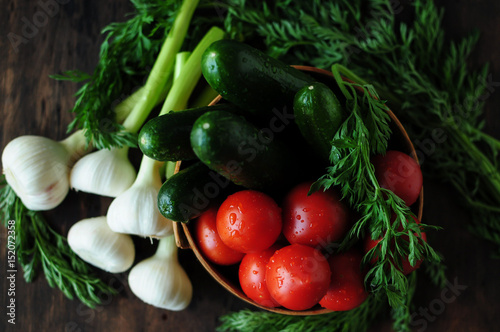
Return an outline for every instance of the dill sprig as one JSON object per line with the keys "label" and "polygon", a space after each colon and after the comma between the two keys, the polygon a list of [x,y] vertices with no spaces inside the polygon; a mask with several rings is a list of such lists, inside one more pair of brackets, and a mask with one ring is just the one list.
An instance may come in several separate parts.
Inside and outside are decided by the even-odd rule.
{"label": "dill sprig", "polygon": [[375,321],[379,320],[383,315],[387,308],[386,301],[381,293],[377,296],[370,295],[365,302],[358,307],[349,311],[335,312],[318,315],[301,316],[285,315],[263,311],[252,311],[248,309],[230,313],[225,315],[220,318],[221,324],[216,330],[220,332],[297,332],[329,332],[333,331],[350,332],[360,332],[367,331]]}
{"label": "dill sprig", "polygon": [[92,308],[102,303],[101,298],[106,295],[113,295],[118,293],[115,289],[93,274],[91,267],[74,253],[69,246],[65,237],[59,234],[48,225],[40,212],[32,211],[26,208],[3,177],[0,183],[0,209],[3,214],[3,222],[5,227],[10,219],[15,221],[15,249],[17,261],[23,271],[25,282],[32,282],[36,276],[40,266],[49,285],[58,288],[70,299],[77,298],[86,305]]}
{"label": "dill sprig", "polygon": [[[376,264],[368,271],[366,278],[373,293],[383,292],[389,301],[389,305],[399,312],[406,312],[399,307],[406,307],[410,286],[407,278],[401,271],[401,257],[407,257],[412,265],[421,259],[439,262],[440,257],[427,242],[419,240],[422,231],[437,227],[424,224],[417,224],[409,207],[391,191],[380,187],[375,175],[375,170],[370,160],[373,155],[386,153],[390,134],[388,109],[384,101],[380,100],[373,86],[350,82],[342,79],[340,70],[348,71],[340,66],[334,64],[332,71],[337,83],[345,98],[348,116],[333,138],[330,156],[330,165],[327,169],[327,173],[315,182],[313,189],[336,187],[341,191],[342,196],[361,217],[354,225],[341,245],[342,249],[369,235],[374,239],[382,238],[379,244],[364,257],[365,264],[377,256]],[[394,222],[390,219],[393,213],[397,216]],[[401,224],[404,230],[398,230]]]}
{"label": "dill sprig", "polygon": [[408,276],[408,287],[405,294],[404,299],[403,297],[404,305],[391,308],[391,316],[393,320],[393,327],[395,331],[402,331],[409,332],[411,331],[412,313],[412,305],[413,297],[415,293],[417,284],[417,273],[413,273]]}

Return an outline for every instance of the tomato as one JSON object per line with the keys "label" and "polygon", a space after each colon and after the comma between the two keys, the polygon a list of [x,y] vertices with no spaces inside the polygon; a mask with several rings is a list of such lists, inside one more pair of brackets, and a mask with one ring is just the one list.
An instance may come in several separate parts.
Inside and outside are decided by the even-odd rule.
{"label": "tomato", "polygon": [[226,245],[235,250],[246,253],[263,251],[273,245],[281,233],[282,227],[281,209],[271,197],[261,192],[253,190],[242,190],[227,197],[219,208],[217,215],[217,229],[222,240]]}
{"label": "tomato", "polygon": [[351,251],[332,256],[328,260],[332,274],[330,285],[327,292],[319,302],[322,307],[335,311],[345,311],[353,309],[362,304],[368,298],[368,293],[364,286],[364,274],[361,269],[362,254],[355,251]]}
{"label": "tomato", "polygon": [[310,308],[317,304],[321,298],[325,295],[330,283],[331,272],[328,262],[321,252],[312,247],[299,244],[291,244],[276,251],[267,264],[266,277],[266,284],[271,295],[280,305],[291,310],[305,310]]}
{"label": "tomato", "polygon": [[334,190],[330,189],[326,191],[320,190],[315,192],[308,196],[309,189],[313,182],[305,182],[294,187],[286,196],[283,203],[283,232],[285,236],[290,243],[297,243],[315,247],[319,245],[324,246],[330,243],[342,239],[348,230],[349,226],[348,209],[339,199],[339,195]]}
{"label": "tomato", "polygon": [[209,261],[221,265],[230,265],[235,264],[241,261],[244,255],[244,253],[239,252],[230,248],[222,242],[216,228],[216,222],[217,208],[211,208],[198,217],[194,225],[195,237],[201,252]]}
{"label": "tomato", "polygon": [[390,190],[396,195],[405,201],[405,203],[409,206],[416,202],[421,191],[423,182],[423,179],[420,167],[416,161],[407,154],[397,151],[387,151],[385,155],[377,155],[372,158],[372,163],[375,169],[375,175],[381,187]]}
{"label": "tomato", "polygon": [[[423,259],[416,261],[415,265],[411,267],[408,257],[402,257],[401,260],[402,269],[399,269],[406,275],[410,273],[419,268],[423,261]],[[364,249],[366,254],[370,250],[378,245],[382,238],[377,239],[373,240],[369,235],[364,242]],[[425,232],[421,232],[420,240],[427,242],[427,237]],[[375,264],[377,260],[377,255],[375,254],[370,263]],[[407,235],[402,236],[402,240],[409,241],[409,237]],[[402,231],[403,229],[402,224],[397,230]],[[413,217],[417,224],[421,223],[417,219]],[[394,245],[392,242],[392,248]],[[416,237],[418,235],[415,233]]]}
{"label": "tomato", "polygon": [[266,270],[266,266],[272,256],[278,248],[277,246],[272,246],[272,247],[261,252],[255,253],[250,253],[245,255],[242,260],[239,267],[239,279],[242,290],[252,300],[259,304],[270,308],[279,306],[279,304],[273,299],[268,290],[265,278]]}

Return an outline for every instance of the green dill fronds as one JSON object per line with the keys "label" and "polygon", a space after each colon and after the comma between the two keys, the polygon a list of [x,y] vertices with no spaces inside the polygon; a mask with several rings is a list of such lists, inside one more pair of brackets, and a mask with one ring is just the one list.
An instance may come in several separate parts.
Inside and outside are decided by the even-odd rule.
{"label": "green dill fronds", "polygon": [[320,315],[298,316],[286,315],[262,311],[240,310],[242,311],[230,313],[220,317],[221,324],[217,329],[218,332],[325,332],[360,332],[367,331],[373,324],[373,323],[381,318],[386,310],[386,300],[383,295],[375,296],[371,295],[358,307],[348,311],[334,312]]}
{"label": "green dill fronds", "polygon": [[[372,86],[349,82],[342,79],[339,70],[348,71],[340,66],[333,66],[332,71],[339,87],[346,99],[347,118],[333,138],[329,166],[326,173],[313,185],[316,189],[322,187],[326,189],[335,186],[340,189],[343,198],[361,216],[351,229],[341,245],[341,250],[355,243],[366,236],[382,240],[364,258],[365,265],[376,257],[376,264],[367,272],[366,280],[374,294],[385,293],[391,307],[402,312],[407,305],[405,300],[410,290],[408,280],[402,272],[401,257],[408,257],[410,264],[414,264],[419,260],[423,259],[439,262],[440,258],[426,242],[419,240],[422,230],[434,228],[426,224],[418,225],[413,218],[413,214],[405,202],[390,191],[380,187],[375,175],[375,171],[370,159],[373,155],[385,153],[391,133],[389,125],[388,107],[380,99]],[[396,215],[396,220],[392,223],[391,214]],[[398,230],[399,225],[403,226],[403,231]]]}

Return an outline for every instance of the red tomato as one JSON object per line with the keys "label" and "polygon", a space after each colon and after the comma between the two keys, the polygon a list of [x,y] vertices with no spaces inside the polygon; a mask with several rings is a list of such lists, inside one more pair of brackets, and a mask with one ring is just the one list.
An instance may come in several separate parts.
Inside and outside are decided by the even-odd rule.
{"label": "red tomato", "polygon": [[[415,266],[411,266],[410,261],[409,263],[408,257],[403,257],[405,258],[401,258],[402,272],[406,275],[410,273],[419,268],[423,261],[423,259],[416,261]],[[365,254],[370,250],[378,245],[382,238],[374,240],[369,236],[365,239],[364,246]],[[421,232],[421,239],[427,243],[427,237],[425,232]],[[370,262],[374,265],[377,259],[377,255],[375,255]],[[403,240],[409,241],[409,236],[402,236]],[[420,222],[416,218],[412,218],[419,224]],[[399,229],[401,232],[404,228],[400,225]],[[418,235],[415,233],[416,237]]]}
{"label": "red tomato", "polygon": [[329,288],[325,296],[319,302],[322,307],[335,311],[346,311],[356,308],[364,302],[368,296],[368,292],[364,288],[364,274],[361,270],[362,255],[355,251],[351,251],[332,256],[328,260],[332,274]]}
{"label": "red tomato", "polygon": [[328,262],[321,252],[311,247],[299,244],[292,244],[278,250],[270,259],[267,265],[266,278],[266,283],[271,296],[282,306],[291,310],[305,310],[310,308],[317,304],[321,298],[325,295],[330,283],[331,272]]}
{"label": "red tomato", "polygon": [[212,262],[221,265],[231,265],[237,263],[242,260],[244,253],[239,252],[230,248],[222,242],[218,234],[216,226],[216,220],[217,208],[211,208],[198,217],[195,223],[195,236],[200,250],[205,257]]}
{"label": "red tomato", "polygon": [[290,243],[297,243],[315,247],[319,245],[324,246],[330,243],[342,239],[348,230],[349,226],[348,211],[347,207],[339,200],[339,195],[332,189],[325,191],[320,190],[315,192],[308,196],[308,191],[313,182],[306,182],[300,184],[292,189],[287,195],[284,200],[283,207],[283,232],[285,236]]}
{"label": "red tomato", "polygon": [[275,243],[281,232],[282,227],[281,210],[274,200],[267,195],[261,192],[253,190],[242,190],[227,197],[219,208],[217,215],[217,229],[222,240],[226,245],[235,250],[246,253],[257,252],[263,251]]}
{"label": "red tomato", "polygon": [[409,206],[416,202],[421,191],[423,182],[423,179],[420,167],[416,161],[407,154],[397,151],[387,151],[385,155],[377,155],[372,158],[372,164],[374,165],[376,177],[381,187],[390,190],[396,195],[405,201],[405,203]]}
{"label": "red tomato", "polygon": [[272,256],[278,248],[277,246],[272,246],[272,247],[261,252],[257,253],[250,253],[245,255],[240,264],[239,269],[239,279],[242,290],[252,300],[259,304],[270,308],[279,306],[279,304],[273,299],[268,290],[265,279],[266,270],[266,266]]}

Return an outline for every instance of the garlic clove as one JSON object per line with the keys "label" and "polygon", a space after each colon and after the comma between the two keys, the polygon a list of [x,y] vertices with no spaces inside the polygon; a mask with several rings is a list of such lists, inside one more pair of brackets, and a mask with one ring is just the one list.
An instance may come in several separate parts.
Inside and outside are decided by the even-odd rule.
{"label": "garlic clove", "polygon": [[128,278],[129,286],[133,293],[144,302],[159,308],[175,311],[179,311],[185,309],[191,302],[193,291],[191,281],[177,259],[177,248],[174,239],[172,235],[160,240],[157,251],[153,256],[142,261],[136,265],[130,270]]}
{"label": "garlic clove", "polygon": [[70,179],[70,184],[73,189],[102,196],[115,197],[122,193],[132,185],[136,177],[136,171],[127,156],[128,148],[124,148],[118,149],[115,148],[111,149],[103,149],[89,154],[77,161],[71,170]]}
{"label": "garlic clove", "polygon": [[102,216],[82,220],[74,224],[70,229],[67,237],[68,243],[72,250],[81,258],[85,261],[105,271],[113,273],[119,273],[128,270],[133,264],[135,257],[135,248],[131,236],[124,234],[115,233],[109,228],[106,221],[106,217]]}
{"label": "garlic clove", "polygon": [[107,216],[107,221],[110,228],[116,232],[136,235],[144,237],[151,237],[160,238],[173,234],[173,226],[172,221],[164,217],[159,211],[157,204],[157,198],[161,183],[157,183],[153,184],[136,182],[134,185],[112,201],[108,209]]}
{"label": "garlic clove", "polygon": [[69,190],[69,168],[68,164],[71,158],[70,152],[61,143],[44,137],[27,135],[18,137],[7,144],[2,154],[3,171],[5,175],[7,182],[13,189],[17,195],[28,209],[36,211],[49,210],[54,208],[62,202],[66,196]]}

